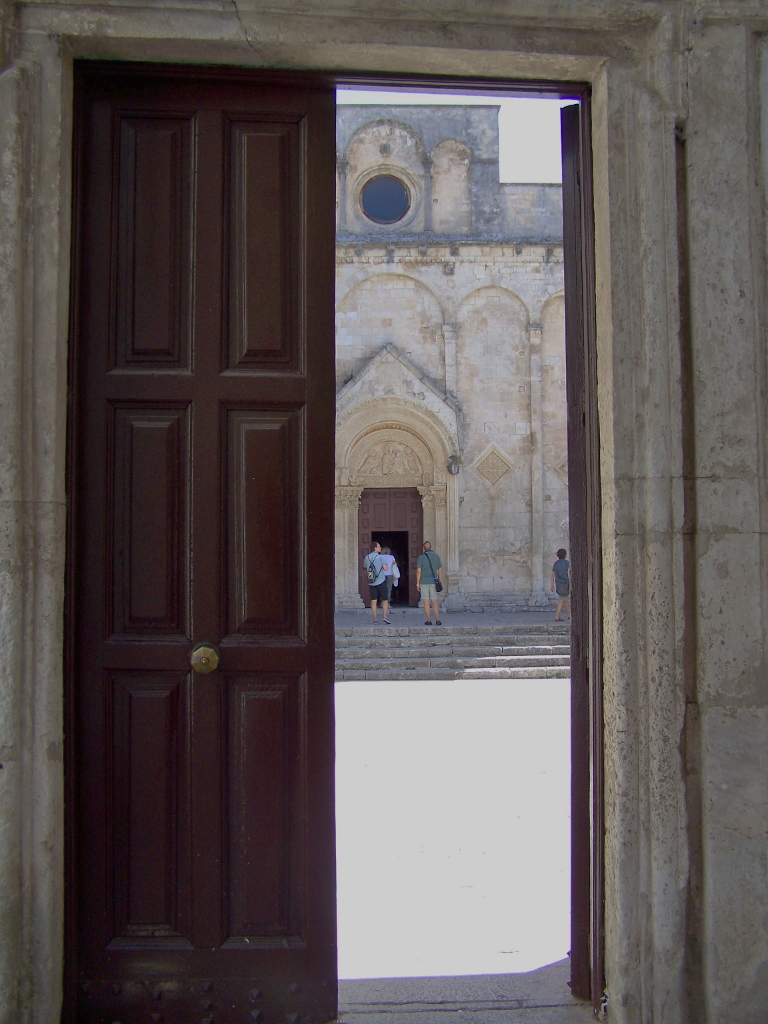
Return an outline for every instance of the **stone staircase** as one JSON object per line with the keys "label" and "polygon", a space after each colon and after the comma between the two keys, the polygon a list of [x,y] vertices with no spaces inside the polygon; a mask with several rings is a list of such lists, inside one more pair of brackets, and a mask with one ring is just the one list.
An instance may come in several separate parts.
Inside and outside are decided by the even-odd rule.
{"label": "stone staircase", "polygon": [[552,623],[545,625],[478,626],[400,627],[394,626],[336,627],[336,681],[354,680],[463,679],[569,678],[570,673],[569,625]]}

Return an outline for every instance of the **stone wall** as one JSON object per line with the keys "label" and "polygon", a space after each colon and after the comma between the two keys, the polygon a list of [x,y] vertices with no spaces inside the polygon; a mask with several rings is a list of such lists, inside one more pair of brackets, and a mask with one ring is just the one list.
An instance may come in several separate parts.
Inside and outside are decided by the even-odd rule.
{"label": "stone wall", "polygon": [[[461,414],[460,472],[455,481],[458,491],[458,564],[451,567],[450,608],[509,609],[549,606],[549,569],[559,546],[568,547],[566,413],[564,398],[564,332],[562,290],[562,251],[561,247],[480,243],[412,245],[393,242],[388,247],[375,243],[337,246],[337,386],[342,388],[368,365],[386,345],[391,345],[426,379],[457,401]],[[546,446],[534,448],[534,408],[530,400],[536,372],[539,391],[545,395]],[[394,417],[391,388],[382,383],[379,395],[365,392],[372,418],[388,408]],[[338,566],[337,596],[343,608],[361,604],[347,593],[349,576],[346,567]],[[545,347],[545,369],[532,367],[531,338]],[[546,474],[547,492],[532,489],[533,461],[543,462],[538,475]],[[541,537],[534,551],[534,533]]]}
{"label": "stone wall", "polygon": [[248,0],[219,4],[33,3],[0,6],[7,51],[0,86],[0,251],[2,376],[0,486],[3,663],[0,672],[3,766],[0,775],[0,1021],[4,1024],[56,1024],[60,1017],[63,949],[62,643],[64,567],[72,60],[77,57],[248,65],[584,81],[592,83],[601,450],[605,713],[604,721],[607,1020],[625,1024],[764,1024],[768,997],[768,753],[766,505],[765,216],[768,85],[764,48],[768,22],[762,0],[607,0],[541,4],[539,0],[417,0],[329,5],[323,0]]}

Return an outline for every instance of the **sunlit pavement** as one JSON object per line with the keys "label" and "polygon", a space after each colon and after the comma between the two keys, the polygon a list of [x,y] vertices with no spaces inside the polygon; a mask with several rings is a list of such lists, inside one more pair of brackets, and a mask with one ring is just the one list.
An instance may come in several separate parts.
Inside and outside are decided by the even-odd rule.
{"label": "sunlit pavement", "polygon": [[492,975],[526,972],[563,960],[569,948],[569,680],[337,682],[337,823],[339,974],[341,979]]}

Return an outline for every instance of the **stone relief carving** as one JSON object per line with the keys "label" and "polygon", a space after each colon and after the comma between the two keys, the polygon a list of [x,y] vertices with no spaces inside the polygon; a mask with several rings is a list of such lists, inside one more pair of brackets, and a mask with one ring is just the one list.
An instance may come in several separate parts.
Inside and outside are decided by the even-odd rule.
{"label": "stone relief carving", "polygon": [[386,482],[391,483],[393,477],[422,477],[423,469],[421,462],[416,453],[410,446],[391,441],[382,441],[377,444],[371,445],[367,450],[357,474],[358,479],[364,479],[367,484],[370,478],[389,478]]}
{"label": "stone relief carving", "polygon": [[496,446],[492,444],[475,460],[472,467],[491,488],[495,488],[499,484],[510,474],[517,469],[517,465]]}

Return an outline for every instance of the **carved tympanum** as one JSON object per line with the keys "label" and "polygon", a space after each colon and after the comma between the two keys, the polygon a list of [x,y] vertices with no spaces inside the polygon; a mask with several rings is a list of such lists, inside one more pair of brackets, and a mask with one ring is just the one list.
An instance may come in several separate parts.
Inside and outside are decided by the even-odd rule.
{"label": "carved tympanum", "polygon": [[373,444],[366,452],[358,473],[358,477],[365,477],[416,476],[422,474],[422,466],[419,458],[413,448],[391,441]]}

